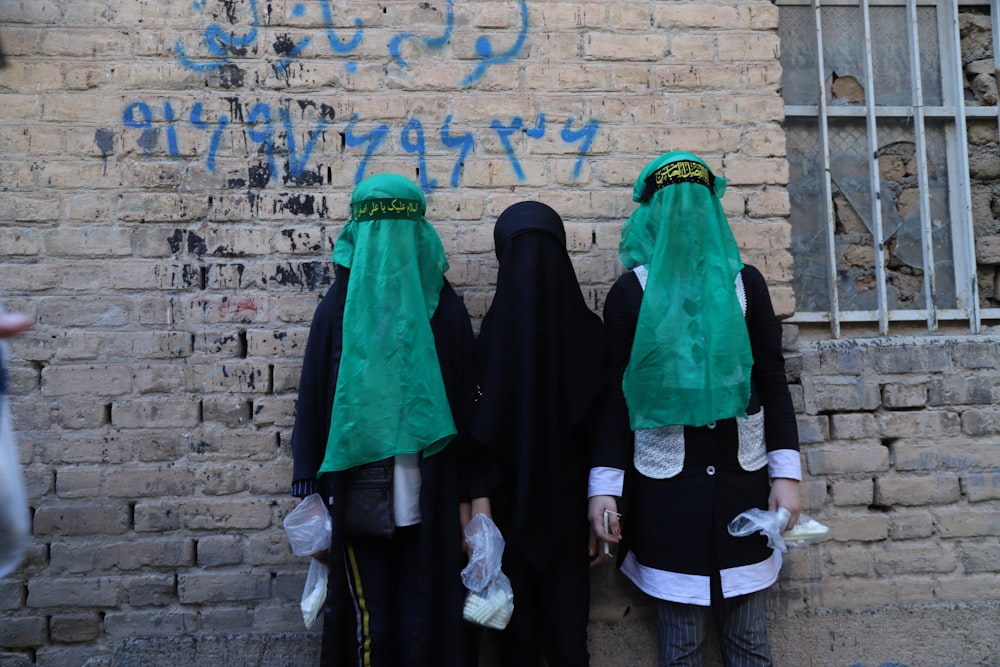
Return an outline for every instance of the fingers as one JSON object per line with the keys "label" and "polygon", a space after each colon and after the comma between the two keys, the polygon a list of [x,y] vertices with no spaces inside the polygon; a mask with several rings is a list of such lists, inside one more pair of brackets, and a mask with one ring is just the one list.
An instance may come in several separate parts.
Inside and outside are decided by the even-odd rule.
{"label": "fingers", "polygon": [[588,513],[593,531],[599,539],[611,543],[618,543],[621,536],[620,516],[617,511],[617,502],[613,496],[599,495],[590,498]]}
{"label": "fingers", "polygon": [[17,334],[31,327],[33,322],[29,316],[20,313],[12,312],[2,312],[0,315],[0,338],[6,338]]}
{"label": "fingers", "polygon": [[781,507],[788,511],[790,516],[785,530],[792,529],[799,518],[801,502],[799,487],[799,481],[785,478],[776,478],[772,480],[769,501],[769,510],[774,511]]}

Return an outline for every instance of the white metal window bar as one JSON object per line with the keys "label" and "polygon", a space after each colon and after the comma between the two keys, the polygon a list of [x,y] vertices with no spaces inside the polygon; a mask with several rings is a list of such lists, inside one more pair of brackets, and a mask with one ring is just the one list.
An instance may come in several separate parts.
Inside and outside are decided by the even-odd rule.
{"label": "white metal window bar", "polygon": [[[920,0],[919,5],[936,9],[937,39],[949,56],[946,69],[939,69],[942,100],[928,106],[923,89],[919,24],[917,16],[918,0],[778,0],[781,6],[811,6],[813,12],[819,96],[816,105],[786,104],[786,118],[815,119],[821,144],[823,216],[826,224],[826,245],[828,312],[801,310],[791,318],[791,322],[829,322],[834,336],[839,337],[842,322],[877,322],[880,334],[887,334],[890,321],[926,321],[928,330],[936,330],[939,320],[968,320],[971,332],[978,332],[982,317],[999,318],[1000,309],[981,309],[979,304],[966,122],[966,117],[994,118],[1000,123],[999,107],[966,107],[964,102],[963,71],[956,0]],[[837,274],[836,219],[833,202],[830,123],[853,118],[864,119],[870,198],[871,231],[877,305],[875,310],[842,310]],[[881,195],[883,191],[878,161],[879,119],[906,120],[912,123],[919,207],[920,248],[923,259],[923,308],[892,308],[886,293],[886,258]],[[864,54],[863,75],[864,105],[832,106],[828,104],[830,73],[824,59],[823,9],[827,7],[861,8],[864,32]],[[877,104],[872,31],[872,7],[901,7],[905,1],[911,105]],[[948,168],[948,207],[954,268],[955,303],[948,309],[938,305],[938,284],[928,179],[927,123],[930,119],[943,121]],[[961,5],[988,5],[990,9],[994,58],[1000,58],[999,0],[962,1]]]}

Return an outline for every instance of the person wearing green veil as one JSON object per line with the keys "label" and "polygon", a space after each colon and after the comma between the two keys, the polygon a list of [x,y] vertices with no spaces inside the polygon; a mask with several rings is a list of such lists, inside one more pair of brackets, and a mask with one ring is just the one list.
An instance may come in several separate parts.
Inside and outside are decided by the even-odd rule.
{"label": "person wearing green veil", "polygon": [[[796,420],[785,374],[780,322],[775,315],[764,278],[754,266],[744,265],[721,204],[728,183],[695,154],[677,151],[664,154],[647,164],[634,183],[633,199],[638,205],[624,225],[619,250],[626,273],[618,279],[606,298],[604,314],[616,384],[605,405],[607,420],[590,475],[590,519],[599,539],[618,544],[618,563],[623,573],[656,601],[660,666],[705,664],[707,630],[714,620],[725,665],[767,666],[772,664],[766,633],[766,590],[778,577],[782,553],[768,547],[764,536],[734,537],[727,532],[728,522],[747,509],[788,510],[790,528],[798,517],[801,470]],[[620,523],[618,501],[622,496],[628,516]]]}
{"label": "person wearing green veil", "polygon": [[292,494],[299,497],[320,492],[330,507],[333,540],[329,551],[317,555],[328,562],[329,574],[321,665],[412,666],[467,665],[464,648],[461,523],[466,435],[473,402],[473,334],[467,309],[444,276],[448,267],[440,237],[425,217],[426,202],[422,191],[410,180],[397,174],[380,174],[358,183],[351,198],[351,216],[333,245],[335,280],[314,313],[303,361],[291,444],[294,464]]}

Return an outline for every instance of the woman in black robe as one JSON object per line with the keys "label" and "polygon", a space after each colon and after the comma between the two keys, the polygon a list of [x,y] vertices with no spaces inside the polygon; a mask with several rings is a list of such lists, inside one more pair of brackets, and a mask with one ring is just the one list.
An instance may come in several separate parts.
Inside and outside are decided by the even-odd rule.
{"label": "woman in black robe", "polygon": [[480,457],[472,483],[473,513],[490,510],[506,541],[502,568],[512,582],[514,601],[513,617],[500,640],[502,661],[506,666],[531,667],[543,651],[550,667],[588,665],[587,632],[589,597],[587,483],[594,424],[594,409],[605,382],[605,341],[602,322],[586,305],[567,251],[565,230],[558,213],[543,203],[527,201],[510,206],[498,219],[494,234],[499,267],[496,293],[475,345],[481,394],[472,431]]}

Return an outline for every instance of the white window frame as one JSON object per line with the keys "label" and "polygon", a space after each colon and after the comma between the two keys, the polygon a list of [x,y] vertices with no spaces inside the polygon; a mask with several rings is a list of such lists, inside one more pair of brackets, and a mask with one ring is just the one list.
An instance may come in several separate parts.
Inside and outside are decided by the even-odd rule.
{"label": "white window frame", "polygon": [[[829,322],[834,338],[840,338],[841,322],[877,322],[880,335],[887,335],[890,322],[925,321],[929,331],[936,330],[941,320],[967,320],[972,333],[979,333],[982,319],[1000,319],[1000,308],[981,308],[979,302],[969,167],[966,118],[996,118],[1000,128],[1000,105],[989,107],[965,106],[962,63],[958,21],[958,6],[990,6],[994,58],[1000,57],[1000,0],[776,0],[779,6],[812,6],[816,25],[819,101],[817,106],[785,105],[786,118],[815,119],[819,128],[824,174],[823,192],[827,227],[826,254],[830,310],[826,312],[796,312],[788,321],[795,323]],[[878,310],[840,310],[838,293],[829,127],[830,119],[865,118],[868,155],[875,156],[878,146],[877,119],[911,119],[914,129],[917,160],[924,262],[924,306],[916,309],[889,309],[886,287],[886,264],[884,254],[873,248]],[[940,309],[934,302],[935,270],[929,213],[926,163],[925,122],[927,118],[945,119],[952,240],[954,259],[957,308]],[[827,102],[827,73],[823,58],[822,8],[832,6],[860,7],[863,12],[865,35],[864,105],[831,106]],[[907,11],[913,102],[910,106],[875,106],[871,22],[872,7],[905,5]],[[934,6],[937,11],[942,60],[947,55],[952,76],[943,76],[944,106],[925,107],[921,86],[917,15],[917,6]],[[873,239],[882,239],[882,211],[878,196],[872,196]],[[880,193],[880,177],[875,158],[869,157],[869,192]]]}

